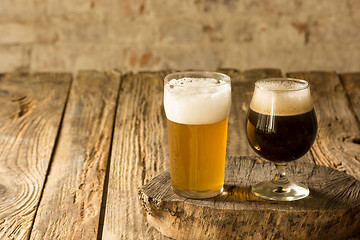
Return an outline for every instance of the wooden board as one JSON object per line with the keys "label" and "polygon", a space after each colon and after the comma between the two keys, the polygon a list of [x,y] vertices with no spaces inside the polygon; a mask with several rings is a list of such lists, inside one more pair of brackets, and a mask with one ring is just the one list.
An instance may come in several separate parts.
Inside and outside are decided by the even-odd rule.
{"label": "wooden board", "polygon": [[34,217],[40,198],[57,135],[60,122],[62,117],[72,78],[71,74],[57,74],[53,73],[31,74],[14,73],[0,76],[0,159],[0,239],[24,239],[29,237]]}
{"label": "wooden board", "polygon": [[80,72],[73,82],[58,142],[52,164],[38,211],[36,216],[31,239],[96,239],[98,234],[99,222],[105,175],[109,155],[118,91],[120,84],[120,75],[116,73],[105,73],[92,71]]}
{"label": "wooden board", "polygon": [[139,195],[147,215],[147,220],[164,234],[175,239],[346,239],[357,233],[360,228],[360,182],[353,177],[342,172],[314,164],[296,164],[296,161],[289,164],[287,174],[292,178],[307,185],[310,190],[310,195],[306,199],[290,202],[279,202],[262,200],[252,195],[250,188],[253,184],[273,178],[275,174],[275,168],[273,164],[267,161],[262,161],[253,157],[232,157],[226,160],[226,167],[224,193],[214,198],[203,200],[188,199],[175,195],[170,188],[170,175],[167,171],[154,178],[151,182],[140,189]]}
{"label": "wooden board", "polygon": [[[62,118],[72,78],[70,74],[43,73],[31,74],[20,73],[0,75],[0,132],[0,239],[52,239],[56,238],[151,239],[168,239],[148,223],[138,200],[138,187],[149,182],[153,178],[168,167],[166,124],[162,101],[163,79],[167,72],[150,72],[126,75],[121,86],[116,116],[114,115],[118,86],[111,79],[115,76],[95,72],[81,73],[72,86],[71,95],[84,94],[87,90],[91,96],[85,100],[81,97],[72,97],[67,106],[66,117]],[[359,73],[337,75],[331,72],[310,72],[306,73],[291,73],[287,76],[305,78],[311,82],[316,105],[321,123],[320,135],[310,153],[294,163],[313,162],[343,171],[359,179],[360,144],[359,129]],[[274,69],[255,69],[241,72],[235,69],[221,69],[221,71],[231,76],[233,81],[233,102],[229,121],[228,154],[235,155],[255,155],[247,144],[243,124],[248,105],[250,101],[255,80],[267,77],[281,77],[281,71]],[[81,87],[90,83],[87,79],[105,79],[112,90],[109,97],[101,84]],[[112,128],[111,118],[115,121],[114,140],[111,145],[108,130]],[[235,196],[248,196],[236,188],[228,189]],[[111,164],[107,164],[107,156],[112,146]],[[64,125],[59,135],[61,120]],[[100,213],[100,207],[105,207],[107,202],[106,208]],[[101,225],[105,219],[103,231]],[[98,130],[91,130],[90,125]],[[102,90],[93,92],[94,88]],[[83,104],[89,100],[91,104]],[[105,193],[108,186],[109,194]]]}
{"label": "wooden board", "polygon": [[360,179],[360,163],[359,159],[360,153],[360,148],[358,144],[352,141],[354,134],[359,134],[359,128],[358,121],[349,107],[350,104],[343,86],[337,74],[333,72],[308,72],[306,73],[289,73],[287,76],[304,79],[310,82],[312,95],[314,99],[318,120],[318,131],[317,138],[311,150],[314,160],[318,164],[330,167],[347,173]]}

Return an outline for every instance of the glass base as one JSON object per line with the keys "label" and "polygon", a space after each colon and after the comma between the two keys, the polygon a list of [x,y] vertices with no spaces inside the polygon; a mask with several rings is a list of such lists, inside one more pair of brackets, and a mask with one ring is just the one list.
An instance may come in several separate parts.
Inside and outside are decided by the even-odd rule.
{"label": "glass base", "polygon": [[223,191],[223,186],[221,189],[214,191],[208,192],[210,191],[185,191],[179,190],[175,188],[172,186],[171,188],[174,193],[180,196],[187,198],[198,199],[202,199],[214,197],[222,193]]}
{"label": "glass base", "polygon": [[272,181],[267,181],[269,182],[262,182],[253,186],[251,190],[254,195],[263,199],[269,200],[282,201],[292,201],[302,199],[308,196],[310,191],[309,190],[305,185],[299,183],[289,182],[285,184],[277,184]]}

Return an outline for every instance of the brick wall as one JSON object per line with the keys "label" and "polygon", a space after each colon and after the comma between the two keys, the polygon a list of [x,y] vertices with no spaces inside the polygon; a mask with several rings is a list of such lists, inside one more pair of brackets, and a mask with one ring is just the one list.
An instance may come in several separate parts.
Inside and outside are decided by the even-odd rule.
{"label": "brick wall", "polygon": [[220,67],[231,67],[241,69],[264,67],[275,67],[285,71],[308,70],[335,70],[341,72],[360,71],[360,0],[354,0],[129,0],[1,0],[0,13],[0,72],[19,70],[40,71],[68,71],[75,72],[80,69],[93,69],[106,70],[117,68],[123,71],[131,71],[170,69],[214,69]]}

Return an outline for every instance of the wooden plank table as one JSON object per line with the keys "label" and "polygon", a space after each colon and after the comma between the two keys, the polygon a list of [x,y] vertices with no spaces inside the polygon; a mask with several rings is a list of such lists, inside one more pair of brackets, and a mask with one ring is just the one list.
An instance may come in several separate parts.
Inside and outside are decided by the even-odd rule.
{"label": "wooden plank table", "polygon": [[[74,78],[71,74],[61,73],[9,73],[0,75],[0,173],[0,239],[169,239],[148,224],[138,197],[138,188],[168,168],[166,121],[162,103],[163,77],[169,72],[147,72],[122,74],[115,71],[109,72],[81,71]],[[360,180],[360,73],[311,72],[283,73],[277,69],[261,69],[241,71],[233,69],[219,69],[232,77],[232,106],[229,120],[228,155],[254,155],[247,142],[244,131],[245,116],[252,94],[254,81],[260,78],[286,76],[306,79],[310,82],[319,123],[318,136],[310,152],[296,164],[313,163],[340,170]]]}

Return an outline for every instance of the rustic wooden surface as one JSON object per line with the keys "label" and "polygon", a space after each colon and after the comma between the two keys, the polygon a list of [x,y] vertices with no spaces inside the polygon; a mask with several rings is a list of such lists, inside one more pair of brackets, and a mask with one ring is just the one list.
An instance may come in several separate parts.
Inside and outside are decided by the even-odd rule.
{"label": "rustic wooden surface", "polygon": [[255,157],[230,157],[226,162],[226,167],[224,187],[224,192],[216,197],[203,200],[195,200],[179,197],[171,191],[170,176],[168,171],[162,173],[140,189],[140,197],[147,215],[147,221],[166,235],[175,239],[327,239],[346,239],[357,233],[360,228],[360,181],[349,175],[331,168],[313,164],[302,164],[290,163],[287,172],[289,177],[308,186],[311,194],[306,198],[298,201],[288,202],[275,202],[262,200],[254,196],[251,192],[251,186],[261,181],[272,179],[276,171],[273,164]]}
{"label": "rustic wooden surface", "polygon": [[[349,101],[351,105],[350,110],[354,111],[354,113],[358,121],[357,122],[359,125],[360,121],[360,74],[341,74],[340,77],[344,86]],[[355,142],[358,143],[360,142],[359,135],[355,138],[357,139],[351,139]]]}
{"label": "rustic wooden surface", "polygon": [[117,73],[80,72],[78,77],[74,79],[56,149],[42,198],[40,203],[30,239],[96,239],[98,231],[105,175],[108,160],[117,98],[120,81],[120,77]]}
{"label": "rustic wooden surface", "polygon": [[[73,80],[70,74],[4,74],[0,76],[0,170],[0,239],[75,239],[79,238],[118,239],[168,239],[146,221],[146,215],[138,198],[138,188],[168,168],[166,124],[162,100],[163,78],[168,72],[158,72],[128,73],[117,77],[115,73],[83,72]],[[338,74],[331,72],[282,73],[276,69],[260,69],[240,71],[232,69],[220,69],[233,78],[233,100],[229,122],[228,155],[255,155],[249,147],[245,138],[243,121],[252,94],[254,80],[266,77],[288,76],[303,77],[310,81],[320,125],[319,135],[312,150],[297,164],[313,163],[333,168],[360,179],[359,89],[360,73]]]}
{"label": "rustic wooden surface", "polygon": [[0,81],[0,196],[0,239],[27,239],[30,234],[36,211],[39,202],[54,146],[57,137],[59,126],[63,113],[70,86],[71,74],[24,74],[14,73],[1,76]]}

